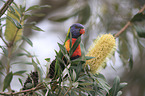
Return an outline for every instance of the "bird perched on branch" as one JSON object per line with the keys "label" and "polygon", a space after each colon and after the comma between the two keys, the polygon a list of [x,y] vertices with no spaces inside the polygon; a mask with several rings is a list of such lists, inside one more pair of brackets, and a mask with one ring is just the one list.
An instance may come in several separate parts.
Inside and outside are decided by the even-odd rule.
{"label": "bird perched on branch", "polygon": [[[84,26],[82,24],[76,23],[77,24],[73,24],[72,27],[71,25],[68,31],[66,39],[64,43],[64,45],[68,53],[69,53],[70,50],[73,46],[77,40],[78,38],[79,37],[83,34],[85,33]],[[73,60],[78,58],[81,57],[81,48],[79,43],[77,47],[76,45],[76,48],[70,57],[70,60]],[[57,59],[53,60],[50,66],[48,76],[49,78],[53,78],[55,74],[55,68],[56,60]],[[62,70],[63,71],[65,67],[63,63],[62,65],[60,62],[60,66]],[[66,61],[64,57],[63,59],[64,55],[62,58],[62,60],[66,63]],[[71,43],[71,47],[70,45]],[[64,64],[66,65],[68,64],[66,64]]]}

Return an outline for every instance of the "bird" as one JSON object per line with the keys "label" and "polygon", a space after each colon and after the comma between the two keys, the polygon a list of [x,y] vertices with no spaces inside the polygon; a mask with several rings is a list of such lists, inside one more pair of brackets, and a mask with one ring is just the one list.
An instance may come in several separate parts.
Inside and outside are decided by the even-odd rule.
{"label": "bird", "polygon": [[[70,49],[71,49],[70,46],[70,36],[72,36],[71,40],[72,42],[71,48],[72,47],[78,38],[79,37],[86,32],[85,31],[85,30],[83,25],[79,23],[74,23],[76,24],[71,25],[68,31],[66,39],[64,43],[64,47],[65,47],[68,53],[69,53]],[[78,58],[81,57],[81,49],[80,44],[79,44],[73,53],[70,57],[70,60],[73,60]],[[54,79],[55,71],[56,58],[55,61],[54,59],[50,65],[49,72],[47,76],[48,77],[52,79],[53,77]],[[60,63],[61,70],[63,71],[65,67],[65,65]],[[63,55],[62,60],[66,63],[67,62],[65,58],[64,57]]]}

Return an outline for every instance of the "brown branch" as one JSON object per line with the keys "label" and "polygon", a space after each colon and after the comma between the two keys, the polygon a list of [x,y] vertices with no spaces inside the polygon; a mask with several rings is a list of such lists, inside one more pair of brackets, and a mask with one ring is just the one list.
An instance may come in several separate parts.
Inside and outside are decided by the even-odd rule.
{"label": "brown branch", "polygon": [[72,86],[70,87],[69,88],[65,94],[63,95],[66,96],[67,95],[70,90],[71,90]]}
{"label": "brown branch", "polygon": [[[129,20],[124,27],[117,33],[116,33],[114,37],[116,38],[120,36],[119,35],[123,33],[131,24],[131,22]],[[144,6],[140,9],[138,13],[142,13],[145,9],[145,3]]]}
{"label": "brown branch", "polygon": [[0,11],[0,18],[2,16],[11,4],[14,0],[7,0],[7,1],[3,6]]}
{"label": "brown branch", "polygon": [[10,92],[12,93],[4,92],[0,92],[0,95],[13,95],[11,96],[16,95],[18,95],[19,94],[32,92],[36,91],[40,89],[44,89],[46,87],[42,84],[43,83],[39,84],[35,87],[27,90],[23,90],[19,92]]}

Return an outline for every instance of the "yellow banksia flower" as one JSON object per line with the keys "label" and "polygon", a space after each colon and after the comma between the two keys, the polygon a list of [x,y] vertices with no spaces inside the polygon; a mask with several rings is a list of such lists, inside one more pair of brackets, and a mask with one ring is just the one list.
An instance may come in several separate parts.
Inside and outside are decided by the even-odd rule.
{"label": "yellow banksia flower", "polygon": [[111,56],[112,53],[113,55],[114,50],[115,52],[116,46],[115,37],[113,35],[109,34],[105,34],[101,36],[96,39],[90,48],[88,54],[87,52],[87,56],[96,57],[86,61],[86,65],[87,63],[90,67],[90,71],[93,73],[97,73],[95,72],[99,71],[99,69],[103,66],[105,61],[106,61],[106,58]]}

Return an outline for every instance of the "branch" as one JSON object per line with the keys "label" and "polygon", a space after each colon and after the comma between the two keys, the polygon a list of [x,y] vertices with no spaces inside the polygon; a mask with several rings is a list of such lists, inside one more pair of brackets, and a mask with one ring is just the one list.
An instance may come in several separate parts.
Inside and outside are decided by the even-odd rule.
{"label": "branch", "polygon": [[70,90],[71,90],[72,86],[70,87],[69,88],[65,94],[63,95],[66,96],[67,95]]}
{"label": "branch", "polygon": [[[120,36],[119,35],[123,33],[131,24],[131,22],[129,20],[124,27],[117,33],[116,33],[114,37],[116,38]],[[143,7],[141,8],[143,9],[140,9],[138,13],[142,13],[145,9],[145,3]]]}
{"label": "branch", "polygon": [[24,93],[28,92],[26,93],[37,91],[37,90],[45,88],[45,87],[42,83],[40,84],[39,84],[35,87],[27,90],[23,90],[19,92],[14,92],[8,93],[4,92],[0,92],[0,95],[13,95],[11,96],[21,94]]}
{"label": "branch", "polygon": [[14,0],[7,0],[7,1],[3,6],[0,11],[0,17],[3,15],[10,5]]}

